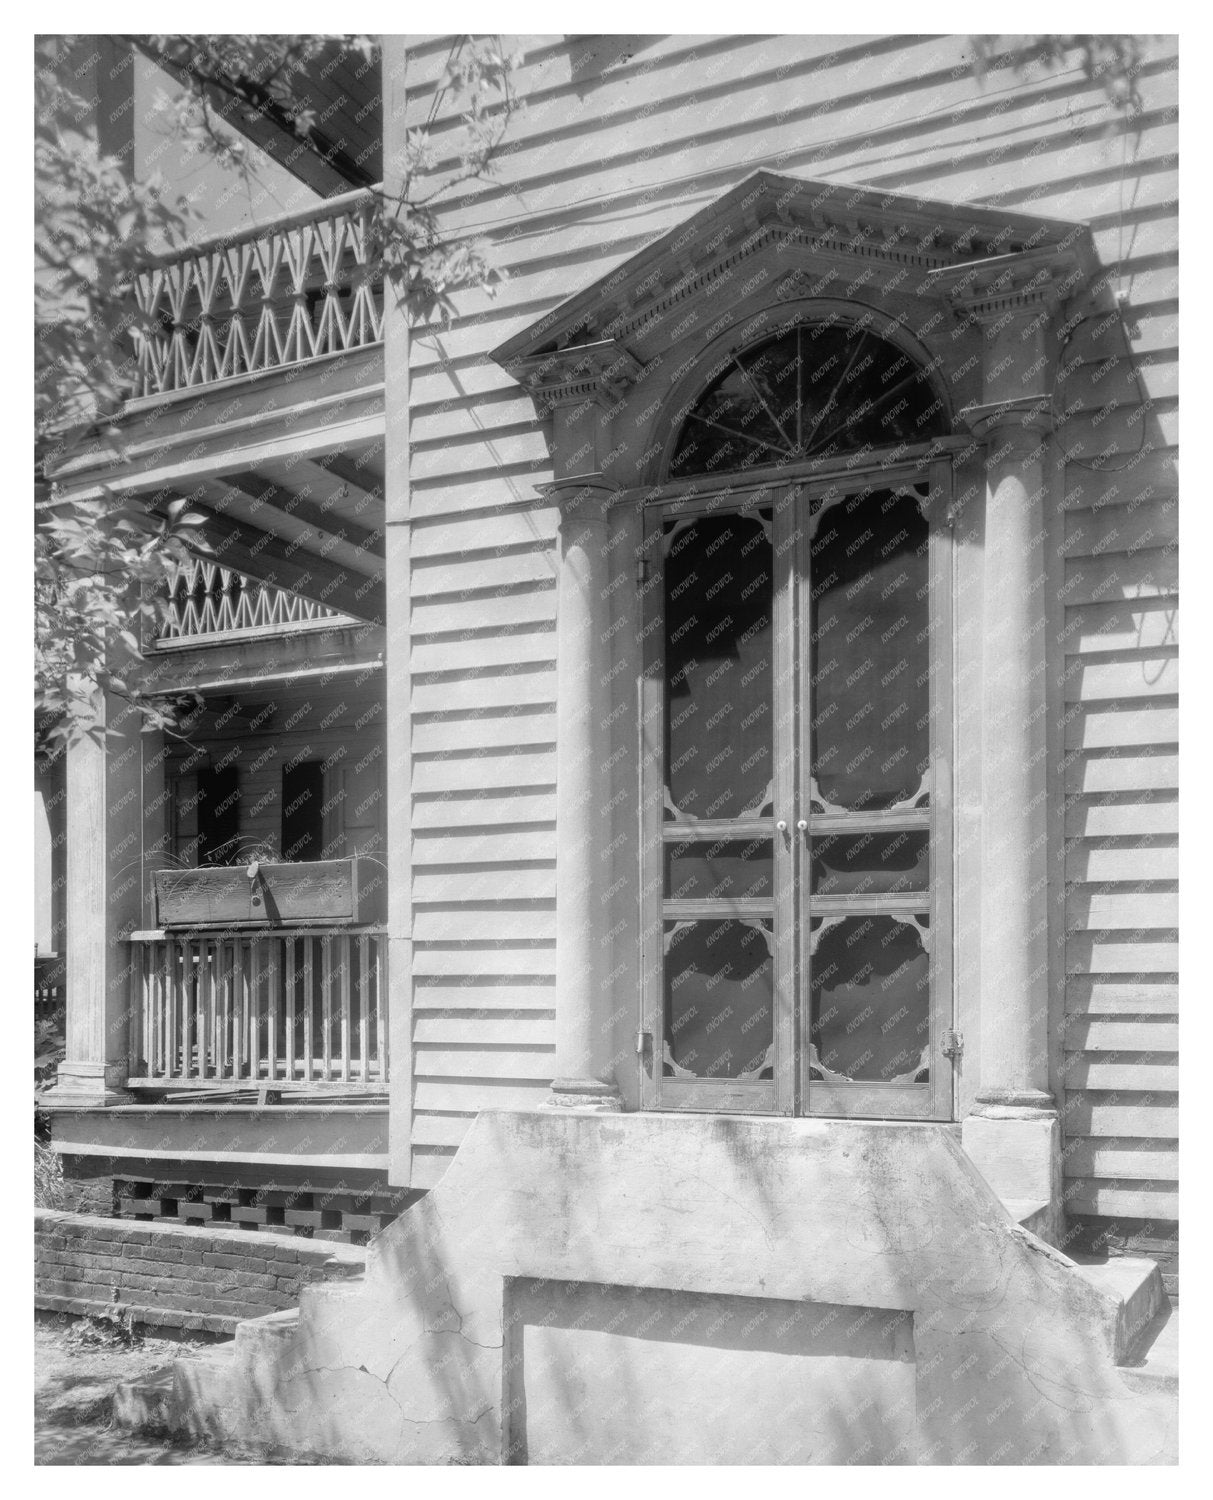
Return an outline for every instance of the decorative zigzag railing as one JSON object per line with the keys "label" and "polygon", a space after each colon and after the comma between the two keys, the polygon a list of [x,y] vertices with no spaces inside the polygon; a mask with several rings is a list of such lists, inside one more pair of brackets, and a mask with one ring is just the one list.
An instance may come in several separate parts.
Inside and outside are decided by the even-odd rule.
{"label": "decorative zigzag railing", "polygon": [[145,326],[136,336],[136,396],[152,396],[281,367],[378,343],[383,335],[382,278],[375,264],[373,224],[377,193],[372,189],[328,200],[316,209],[155,258],[135,276],[134,292]]}
{"label": "decorative zigzag railing", "polygon": [[158,635],[158,646],[223,636],[259,635],[321,625],[338,626],[355,623],[350,617],[304,597],[249,578],[219,564],[195,558],[179,569],[169,588],[169,609]]}

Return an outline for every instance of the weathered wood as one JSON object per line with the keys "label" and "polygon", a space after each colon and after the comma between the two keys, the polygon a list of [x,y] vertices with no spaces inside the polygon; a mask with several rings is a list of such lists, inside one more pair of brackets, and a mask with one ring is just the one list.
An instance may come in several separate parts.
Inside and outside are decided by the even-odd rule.
{"label": "weathered wood", "polygon": [[555,858],[529,865],[508,865],[481,867],[458,864],[437,866],[418,866],[413,879],[413,902],[418,907],[462,901],[481,903],[501,900],[554,898],[556,893]]}
{"label": "weathered wood", "polygon": [[1121,1185],[1119,1178],[1109,1182],[1089,1180],[1074,1184],[1073,1190],[1067,1190],[1067,1208],[1068,1212],[1114,1217],[1147,1218],[1154,1221],[1175,1219],[1178,1215],[1179,1196],[1171,1183]]}
{"label": "weathered wood", "polygon": [[501,749],[514,750],[533,746],[547,748],[555,745],[555,716],[545,705],[529,706],[524,711],[455,716],[444,714],[414,720],[414,755],[422,756],[466,755],[472,746],[485,750]]}
{"label": "weathered wood", "polygon": [[414,1065],[417,1078],[466,1078],[522,1080],[550,1080],[554,1072],[555,1054],[551,1046],[529,1049],[516,1044],[507,1048],[475,1047],[441,1050],[419,1045],[415,1051]]}
{"label": "weathered wood", "polygon": [[1092,795],[1109,792],[1173,790],[1178,787],[1178,755],[1163,752],[1155,754],[1130,756],[1122,753],[1099,755],[1094,754],[1078,755],[1066,765],[1065,791]]}
{"label": "weathered wood", "polygon": [[414,940],[418,943],[435,943],[461,941],[489,941],[522,937],[556,940],[556,914],[554,901],[543,906],[521,910],[508,907],[477,907],[470,905],[449,907],[418,907],[414,916]]}
{"label": "weathered wood", "polygon": [[482,977],[535,976],[555,976],[555,951],[553,943],[545,942],[518,946],[496,943],[486,947],[477,947],[466,944],[454,946],[418,945],[415,951],[413,969],[415,977],[478,976]]}
{"label": "weathered wood", "polygon": [[1065,811],[1065,838],[1148,837],[1179,834],[1178,801],[1172,796],[1162,795],[1146,800],[1146,794],[1141,794],[1141,800],[1136,800],[1135,794],[1128,795],[1135,800],[1123,800],[1115,795],[1104,794],[1099,800],[1075,798]]}
{"label": "weathered wood", "polygon": [[1092,976],[1069,975],[1066,982],[1066,1011],[1068,1015],[1135,1015],[1153,1014],[1170,1016],[1178,1013],[1178,986],[1164,979],[1128,983]]}
{"label": "weathered wood", "polygon": [[1178,1152],[1174,1146],[1146,1141],[1105,1141],[1099,1138],[1076,1138],[1067,1142],[1063,1159],[1064,1175],[1069,1178],[1091,1178],[1173,1182],[1178,1178]]}
{"label": "weathered wood", "polygon": [[1171,929],[1178,923],[1178,895],[1176,891],[1136,891],[1105,893],[1082,886],[1071,886],[1066,893],[1066,921],[1068,930]]}
{"label": "weathered wood", "polygon": [[554,1046],[554,1011],[541,1012],[509,1012],[488,1017],[462,1012],[419,1012],[414,1024],[414,1040],[417,1045],[437,1047],[452,1045],[482,1048],[489,1047],[538,1047],[550,1049]]}
{"label": "weathered wood", "polygon": [[1178,1087],[1178,1068],[1171,1063],[1145,1061],[1131,1054],[1124,1061],[1110,1061],[1105,1054],[1077,1054],[1066,1060],[1066,1088],[1116,1091],[1127,1093],[1173,1093]]}
{"label": "weathered wood", "polygon": [[462,674],[433,674],[413,682],[413,706],[416,713],[440,711],[476,711],[525,704],[546,705],[556,702],[556,672],[547,664],[528,664],[516,670],[476,673],[469,671]]}
{"label": "weathered wood", "polygon": [[1175,695],[1178,691],[1178,663],[1173,653],[1160,651],[1128,652],[1117,652],[1114,659],[1073,658],[1069,664],[1065,687],[1066,702],[1074,702],[1112,699],[1127,700]]}
{"label": "weathered wood", "polygon": [[1078,558],[1066,560],[1062,600],[1067,604],[1135,599],[1153,596],[1175,596],[1178,588],[1178,550],[1171,548],[1146,548],[1129,559],[1118,557],[1107,559]]}
{"label": "weathered wood", "polygon": [[1137,746],[1169,746],[1178,741],[1178,712],[1175,699],[1154,701],[1133,700],[1123,703],[1078,706],[1073,704],[1067,712],[1065,739],[1067,748],[1103,749]]}
{"label": "weathered wood", "polygon": [[496,861],[508,864],[523,860],[551,860],[555,854],[555,825],[538,832],[533,825],[503,825],[488,832],[452,833],[448,831],[420,834],[414,840],[414,861],[417,866],[460,864],[466,862],[487,864]]}
{"label": "weathered wood", "polygon": [[422,634],[467,629],[507,628],[525,625],[544,625],[554,629],[555,613],[555,595],[554,578],[536,581],[517,589],[511,588],[463,601],[457,598],[415,599],[412,608],[412,623],[415,633]]}
{"label": "weathered wood", "polygon": [[157,922],[166,927],[225,927],[255,923],[358,922],[362,915],[362,893],[370,879],[368,863],[355,858],[291,863],[258,863],[253,878],[245,865],[157,871],[154,877]]}
{"label": "weathered wood", "polygon": [[1179,1033],[1178,1025],[1168,1020],[1123,1021],[1096,1018],[1085,1020],[1070,1018],[1064,1030],[1064,1043],[1066,1052],[1090,1051],[1095,1052],[1129,1052],[1150,1053],[1177,1052]]}
{"label": "weathered wood", "polygon": [[1065,1097],[1065,1129],[1070,1136],[1089,1136],[1173,1140],[1178,1133],[1178,1109],[1171,1094],[1150,1100],[1131,1094],[1126,1097],[1113,1096],[1106,1100],[1101,1096],[1067,1090]]}
{"label": "weathered wood", "polygon": [[554,752],[545,746],[522,753],[448,755],[435,758],[417,758],[413,768],[413,792],[418,801],[413,809],[415,820],[421,799],[436,795],[477,792],[488,794],[495,788],[551,787],[555,785],[556,761]]}
{"label": "weathered wood", "polygon": [[[210,1083],[248,1088],[261,1080],[325,1084],[341,1072],[349,1078],[352,1009],[359,1005],[360,1081],[387,1080],[385,961],[382,933],[331,928],[279,930],[222,934],[136,934],[132,944],[151,982],[147,986],[151,1035],[167,1039],[153,1044],[140,1080],[145,1083]],[[333,1013],[334,967],[343,990],[339,1017]],[[350,955],[357,950],[360,962],[356,984],[351,979]],[[342,1031],[337,1056],[333,1052],[334,1031],[339,1022]],[[174,1039],[180,1026],[183,1038],[179,1060]]]}
{"label": "weathered wood", "polygon": [[414,1005],[418,1015],[428,1010],[453,1011],[469,1010],[488,1013],[538,1011],[547,1012],[553,1010],[556,1002],[554,982],[551,975],[523,983],[479,978],[445,981],[429,975],[416,985]]}
{"label": "weathered wood", "polygon": [[1179,855],[1177,838],[1168,836],[1149,837],[1094,841],[1077,839],[1067,846],[1065,863],[1067,880],[1073,883],[1178,880]]}
{"label": "weathered wood", "polygon": [[447,672],[468,668],[477,669],[526,663],[552,663],[555,659],[555,635],[549,628],[541,631],[519,631],[506,634],[498,632],[478,632],[466,638],[431,640],[415,636],[412,660],[415,673]]}
{"label": "weathered wood", "polygon": [[1066,974],[1088,975],[1109,974],[1128,976],[1156,974],[1174,975],[1178,969],[1178,942],[1162,940],[1162,934],[1151,932],[1139,939],[1131,932],[1106,934],[1070,933],[1066,941]]}
{"label": "weathered wood", "polygon": [[446,829],[466,829],[505,824],[522,825],[534,824],[549,825],[555,823],[555,792],[552,788],[540,791],[518,790],[503,790],[495,794],[470,797],[443,796],[434,798],[415,796],[413,806],[413,826],[415,830]]}

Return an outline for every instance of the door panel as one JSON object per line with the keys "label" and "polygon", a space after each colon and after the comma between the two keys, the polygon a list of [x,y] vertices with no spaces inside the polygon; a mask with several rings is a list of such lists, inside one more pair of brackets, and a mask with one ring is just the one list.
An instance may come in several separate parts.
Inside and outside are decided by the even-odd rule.
{"label": "door panel", "polygon": [[950,942],[950,910],[941,913],[938,850],[950,848],[950,833],[936,804],[937,786],[948,781],[950,712],[938,684],[950,675],[948,541],[937,520],[949,478],[946,467],[936,473],[816,486],[805,499],[798,566],[798,654],[801,700],[809,709],[800,745],[798,816],[804,823],[800,852],[808,873],[799,908],[799,935],[805,954],[799,978],[801,1092],[807,1114],[933,1119],[951,1115],[951,1065],[939,1049],[951,1015],[950,965],[937,956]]}
{"label": "door panel", "polygon": [[647,929],[647,1029],[652,1038],[647,1097],[654,1107],[761,1112],[791,1109],[794,1073],[788,1066],[793,1051],[789,881],[793,850],[777,836],[774,802],[783,793],[776,753],[777,704],[791,654],[788,587],[776,582],[776,515],[772,503],[739,509],[686,510],[651,523],[650,544],[661,569],[661,630],[650,633],[645,717],[650,831],[650,879],[657,888]]}
{"label": "door panel", "polygon": [[950,1116],[952,1074],[938,1047],[950,1017],[950,913],[939,899],[939,850],[951,850],[947,795],[949,702],[943,676],[950,676],[949,545],[935,519],[948,481],[946,463],[930,475],[912,469],[898,482],[787,485],[759,492],[745,504],[720,494],[647,515],[645,547],[656,577],[642,688],[645,858],[643,1096],[645,1107],[928,1118]]}

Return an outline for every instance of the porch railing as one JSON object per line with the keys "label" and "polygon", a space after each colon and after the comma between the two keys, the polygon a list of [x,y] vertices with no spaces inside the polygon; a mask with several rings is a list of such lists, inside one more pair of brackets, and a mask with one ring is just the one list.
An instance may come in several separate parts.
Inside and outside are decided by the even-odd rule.
{"label": "porch railing", "polygon": [[297,594],[264,584],[214,562],[196,558],[178,566],[168,590],[168,609],[155,643],[162,648],[191,644],[220,637],[230,640],[355,624],[351,617]]}
{"label": "porch railing", "polygon": [[383,331],[382,281],[374,245],[375,188],[335,198],[305,212],[156,257],[136,274],[133,292],[145,326],[136,334],[136,396],[153,396],[285,366],[379,342]]}
{"label": "porch railing", "polygon": [[213,932],[157,931],[132,934],[131,1084],[198,1086],[257,1088],[267,1083],[385,1085],[388,1077],[387,940],[383,928],[310,928]]}

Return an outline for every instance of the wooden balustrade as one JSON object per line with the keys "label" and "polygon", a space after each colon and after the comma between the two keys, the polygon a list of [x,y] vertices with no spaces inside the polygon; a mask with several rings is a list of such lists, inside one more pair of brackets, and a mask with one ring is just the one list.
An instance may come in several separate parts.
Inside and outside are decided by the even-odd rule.
{"label": "wooden balustrade", "polygon": [[153,396],[268,370],[381,342],[383,331],[382,277],[375,246],[375,217],[380,196],[372,189],[330,200],[308,212],[153,258],[134,277],[134,296],[143,320],[136,332],[136,396]]}
{"label": "wooden balustrade", "polygon": [[383,928],[307,928],[270,930],[162,931],[132,934],[130,1080],[133,1085],[198,1085],[258,1087],[266,1083],[385,1087],[388,1075],[387,940]]}
{"label": "wooden balustrade", "polygon": [[194,644],[218,636],[227,639],[260,638],[276,632],[291,633],[309,629],[329,629],[354,622],[352,618],[304,596],[268,585],[207,559],[195,558],[177,565],[168,589],[168,608],[155,643],[159,648]]}

